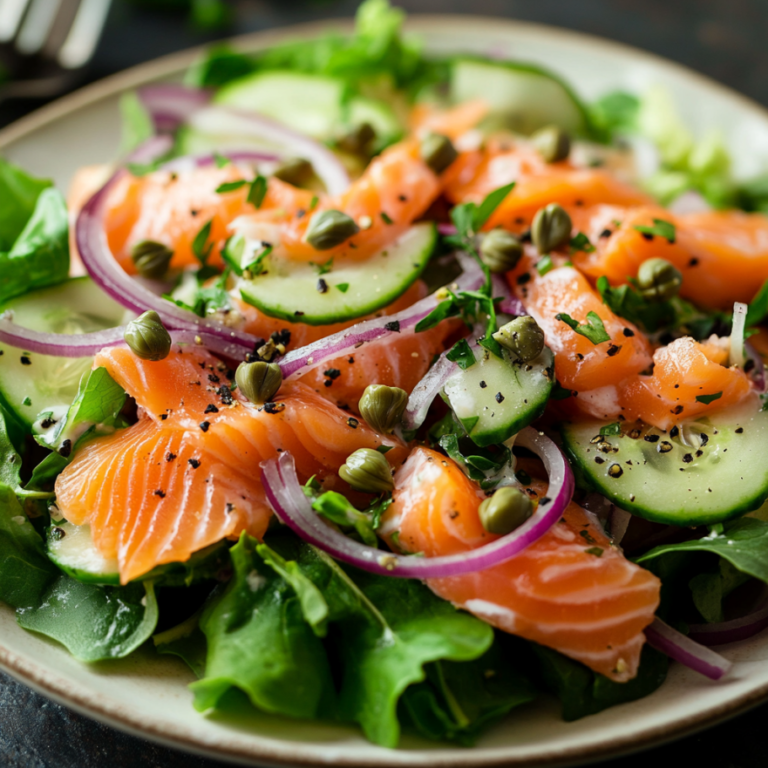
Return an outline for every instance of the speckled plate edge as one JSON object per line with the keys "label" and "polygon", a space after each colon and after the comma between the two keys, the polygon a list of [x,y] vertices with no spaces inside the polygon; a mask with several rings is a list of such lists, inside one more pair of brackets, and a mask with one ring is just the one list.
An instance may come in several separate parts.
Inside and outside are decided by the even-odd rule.
{"label": "speckled plate edge", "polygon": [[[597,743],[566,749],[550,749],[544,744],[537,754],[518,756],[496,749],[487,753],[472,751],[382,751],[380,755],[356,755],[354,748],[333,747],[326,755],[309,755],[294,742],[286,741],[277,746],[255,743],[252,748],[241,748],[196,737],[194,729],[155,722],[134,708],[121,706],[108,698],[99,695],[21,654],[4,647],[0,639],[0,668],[37,691],[77,711],[140,737],[148,738],[166,745],[237,762],[276,765],[324,765],[330,763],[367,768],[397,765],[470,766],[524,765],[537,766],[566,766],[609,758],[685,736],[737,715],[768,699],[768,680],[722,702],[685,717],[678,717],[652,728],[632,730]],[[768,112],[751,100],[685,67],[636,49],[588,35],[527,23],[486,17],[456,16],[414,16],[409,18],[408,29],[414,32],[486,32],[489,37],[498,37],[504,30],[546,36],[554,42],[582,42],[607,54],[664,69],[698,87],[727,98],[746,112],[760,115],[768,128]],[[200,47],[143,64],[90,85],[35,112],[0,131],[0,152],[32,133],[93,104],[145,83],[169,78],[188,67],[205,48]],[[351,28],[348,19],[299,25],[242,36],[229,41],[240,50],[258,50],[288,38],[312,35],[330,28],[343,30]]]}

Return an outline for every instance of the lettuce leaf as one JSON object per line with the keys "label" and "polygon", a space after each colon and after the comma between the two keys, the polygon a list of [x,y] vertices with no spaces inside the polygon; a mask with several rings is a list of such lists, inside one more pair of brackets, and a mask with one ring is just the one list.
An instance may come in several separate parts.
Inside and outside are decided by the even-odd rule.
{"label": "lettuce leaf", "polygon": [[[399,739],[398,701],[411,684],[425,680],[425,665],[437,661],[469,662],[486,652],[494,639],[491,627],[440,599],[420,582],[345,571],[326,554],[286,534],[271,534],[266,547],[245,535],[232,550],[235,578],[205,609],[199,626],[209,642],[205,678],[192,684],[197,709],[204,710],[218,706],[232,687],[241,689],[259,709],[296,717],[331,717],[359,723],[370,741],[386,746],[395,747]],[[335,687],[333,670],[340,683]]]}
{"label": "lettuce leaf", "polygon": [[69,269],[68,219],[66,205],[61,194],[52,187],[49,181],[34,178],[15,166],[0,158],[0,261],[0,302],[32,289],[53,285],[66,279]]}

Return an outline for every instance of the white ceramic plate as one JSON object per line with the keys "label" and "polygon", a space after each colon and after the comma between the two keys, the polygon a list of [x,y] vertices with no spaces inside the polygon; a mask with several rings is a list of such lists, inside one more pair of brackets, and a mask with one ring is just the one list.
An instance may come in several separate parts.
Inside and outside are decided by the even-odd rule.
{"label": "white ceramic plate", "polygon": [[[62,647],[18,628],[11,610],[0,605],[0,665],[13,676],[54,699],[111,725],[176,747],[251,764],[375,766],[549,766],[574,764],[633,750],[686,734],[743,711],[768,697],[768,633],[720,650],[735,666],[724,682],[714,684],[685,668],[674,664],[665,685],[651,696],[572,723],[563,723],[554,700],[543,699],[536,704],[516,710],[469,751],[406,737],[398,750],[386,750],[366,742],[357,729],[336,724],[293,721],[253,713],[229,719],[196,714],[187,686],[193,676],[180,661],[143,650],[127,660],[86,666],[72,659]],[[547,65],[568,78],[587,99],[617,87],[640,92],[652,84],[663,83],[673,95],[687,124],[698,131],[719,128],[732,152],[740,176],[768,169],[768,114],[752,102],[681,67],[638,51],[582,35],[504,20],[467,17],[413,17],[408,28],[422,35],[429,49],[437,52],[490,51]],[[115,157],[119,138],[118,95],[124,90],[152,81],[178,78],[197,53],[189,52],[144,65],[94,85],[49,106],[0,132],[0,152],[35,174],[52,177],[64,189],[77,166],[110,161]],[[247,36],[234,42],[243,50],[257,50],[282,38],[318,33],[324,24]]]}

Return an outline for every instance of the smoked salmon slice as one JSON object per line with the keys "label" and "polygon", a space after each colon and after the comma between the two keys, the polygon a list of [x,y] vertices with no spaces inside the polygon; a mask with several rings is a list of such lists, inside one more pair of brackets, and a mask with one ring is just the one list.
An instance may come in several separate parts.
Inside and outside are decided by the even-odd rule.
{"label": "smoked salmon slice", "polygon": [[[599,521],[573,502],[547,534],[511,560],[477,573],[429,580],[428,585],[437,595],[467,610],[500,629],[554,649],[619,683],[635,677],[644,640],[643,629],[651,623],[659,603],[660,582],[652,573],[628,561],[604,534]],[[430,557],[471,550],[498,538],[484,530],[477,511],[484,496],[453,461],[430,449],[418,447],[395,476],[394,502],[386,514],[381,527],[390,535],[397,530],[402,549]],[[542,484],[538,493],[546,492]]]}
{"label": "smoked salmon slice", "polygon": [[230,390],[224,364],[202,350],[173,351],[163,362],[145,362],[125,348],[104,349],[95,359],[137,402],[141,419],[129,428],[87,444],[59,476],[55,486],[58,507],[65,518],[75,524],[89,523],[96,545],[103,556],[117,559],[123,584],[142,575],[159,564],[186,560],[192,552],[246,530],[259,538],[265,531],[272,511],[266,506],[259,477],[259,463],[284,451],[291,451],[303,480],[315,474],[330,481],[328,488],[340,482],[334,475],[349,454],[360,448],[390,447],[385,456],[397,467],[408,453],[399,439],[377,434],[361,420],[352,417],[302,383],[285,386],[270,408],[257,408]]}
{"label": "smoked salmon slice", "polygon": [[[576,254],[573,259],[577,267],[594,280],[605,275],[613,285],[623,284],[631,277],[635,277],[641,264],[649,258],[664,258],[676,266],[684,276],[679,294],[700,306],[714,309],[731,310],[735,301],[750,303],[768,277],[768,218],[761,214],[751,214],[738,211],[719,211],[674,215],[658,207],[643,207],[632,209],[610,206],[599,206],[594,209],[574,214],[574,226],[585,231],[595,248],[593,252]],[[655,218],[670,222],[675,228],[674,240],[640,231],[635,228],[653,226]]]}

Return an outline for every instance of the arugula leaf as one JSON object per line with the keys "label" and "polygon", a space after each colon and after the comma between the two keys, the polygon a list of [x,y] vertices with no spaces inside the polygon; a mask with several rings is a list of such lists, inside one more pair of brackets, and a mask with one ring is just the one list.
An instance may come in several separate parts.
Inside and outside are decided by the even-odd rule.
{"label": "arugula leaf", "polygon": [[263,560],[256,549],[258,542],[244,535],[232,551],[235,578],[206,607],[200,625],[208,640],[206,678],[192,684],[197,709],[204,710],[221,704],[230,688],[241,688],[259,709],[297,717],[314,717],[321,713],[360,723],[369,739],[385,746],[396,746],[400,734],[396,705],[408,685],[425,679],[424,664],[439,660],[469,661],[483,654],[493,642],[493,632],[489,626],[440,599],[418,581],[375,576],[355,571],[349,576],[331,557],[288,534],[268,534],[268,548],[300,571],[320,591],[328,608],[327,621],[333,636],[334,658],[340,667],[338,697],[334,691],[326,649],[305,620],[300,601],[293,588]]}
{"label": "arugula leaf", "polygon": [[290,585],[257,553],[259,542],[244,533],[230,552],[234,574],[229,584],[215,595],[203,611],[199,626],[207,640],[207,652],[204,678],[191,685],[196,710],[203,711],[216,707],[230,688],[238,688],[246,693],[252,704],[264,711],[300,718],[314,718],[320,713],[330,714],[333,710],[334,693],[329,664],[321,641],[305,620],[301,602]]}
{"label": "arugula leaf", "polygon": [[3,484],[0,488],[0,599],[13,608],[20,609],[40,605],[47,588],[60,572],[46,556],[42,539],[29,521],[11,488]]}
{"label": "arugula leaf", "polygon": [[557,695],[561,702],[563,720],[570,722],[601,711],[615,705],[643,698],[659,688],[666,678],[668,666],[668,657],[645,644],[642,651],[640,666],[636,677],[626,683],[616,683],[583,665],[549,648],[531,643],[532,649],[538,659],[545,684]]}
{"label": "arugula leaf", "polygon": [[666,239],[671,244],[675,243],[676,239],[676,226],[671,222],[653,217],[653,226],[637,225],[632,228],[642,234],[653,236],[659,236]]}
{"label": "arugula leaf", "polygon": [[518,652],[521,641],[497,631],[494,643],[484,655],[473,661],[459,663],[446,661],[433,662],[426,667],[427,679],[408,688],[401,701],[403,716],[423,735],[430,739],[455,741],[463,746],[472,746],[482,730],[502,717],[515,707],[533,700],[537,694],[536,688],[520,668],[522,664],[513,664],[511,660],[519,658]]}
{"label": "arugula leaf", "polygon": [[634,560],[638,563],[648,567],[653,565],[655,560],[663,563],[664,559],[674,554],[686,552],[704,552],[717,555],[727,561],[738,570],[762,581],[768,584],[768,523],[754,518],[742,518],[723,523],[723,533],[713,533],[703,538],[672,544],[660,545]]}
{"label": "arugula leaf", "polygon": [[447,352],[446,356],[448,360],[456,363],[464,371],[476,363],[475,356],[466,339],[461,339],[454,344],[451,350]]}
{"label": "arugula leaf", "polygon": [[0,158],[0,247],[0,302],[30,290],[56,284],[66,279],[69,271],[69,245],[68,214],[63,197],[48,181],[33,178],[17,167]]}
{"label": "arugula leaf", "polygon": [[23,627],[61,642],[77,660],[89,662],[126,657],[152,636],[158,619],[158,608],[152,581],[130,584],[124,587],[113,587],[85,584],[63,574],[53,580],[43,594],[38,604],[21,608],[17,612],[18,624]]}
{"label": "arugula leaf", "polygon": [[127,155],[149,139],[156,133],[152,118],[135,91],[125,92],[121,97],[119,105],[122,125],[120,155]]}
{"label": "arugula leaf", "polygon": [[611,340],[611,336],[606,331],[602,320],[595,312],[591,311],[586,315],[587,324],[580,324],[569,315],[565,313],[558,313],[555,318],[565,323],[578,334],[583,336],[596,345],[603,342]]}
{"label": "arugula leaf", "polygon": [[716,393],[708,395],[699,395],[695,397],[696,401],[704,404],[708,404],[721,398],[723,393],[722,391]]}
{"label": "arugula leaf", "polygon": [[52,432],[44,433],[35,437],[39,444],[60,452],[64,458],[69,457],[80,441],[89,439],[100,426],[111,427],[115,425],[126,398],[126,392],[110,376],[105,368],[98,368],[91,371],[81,382],[78,394],[69,409],[65,417],[58,422]]}

